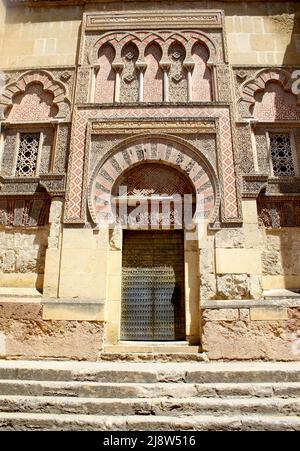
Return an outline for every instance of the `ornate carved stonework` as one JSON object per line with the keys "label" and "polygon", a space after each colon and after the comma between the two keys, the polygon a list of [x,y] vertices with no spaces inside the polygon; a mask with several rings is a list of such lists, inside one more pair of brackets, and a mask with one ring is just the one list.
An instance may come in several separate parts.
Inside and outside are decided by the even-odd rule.
{"label": "ornate carved stonework", "polygon": [[91,68],[89,67],[79,67],[78,69],[78,73],[76,87],[76,103],[79,104],[85,103],[89,102],[89,89],[91,73]]}
{"label": "ornate carved stonework", "polygon": [[139,52],[137,46],[132,43],[127,43],[122,50],[121,56],[123,63],[123,68],[121,76],[120,97],[120,101],[123,103],[137,102],[139,94],[138,91],[138,73],[136,65],[139,56]]}
{"label": "ornate carved stonework", "polygon": [[231,75],[229,66],[224,64],[221,64],[216,66],[217,79],[218,99],[218,100],[226,102],[231,102],[232,100]]}
{"label": "ornate carved stonework", "polygon": [[44,196],[32,198],[20,197],[22,198],[13,198],[0,198],[0,225],[4,226],[25,227],[32,227],[43,226],[48,223],[50,203],[50,199]]}
{"label": "ornate carved stonework", "polygon": [[267,68],[258,67],[254,68],[250,66],[242,69],[237,67],[234,68],[234,73],[236,92],[236,98],[238,106],[238,119],[253,118],[265,122],[277,120],[299,120],[300,116],[300,95],[296,96],[291,91],[293,82],[292,73],[296,68],[267,67]]}
{"label": "ornate carved stonework", "polygon": [[69,167],[68,192],[68,199],[65,211],[65,222],[84,222],[84,201],[86,185],[88,181],[86,169],[88,156],[85,152],[86,134],[86,129],[89,118],[95,118],[95,113],[97,110],[97,115],[100,121],[113,119],[112,123],[118,119],[128,118],[132,124],[138,124],[142,118],[152,118],[153,123],[159,123],[158,119],[168,119],[171,123],[173,119],[183,118],[197,120],[204,119],[204,121],[218,119],[220,132],[219,169],[223,175],[224,201],[222,205],[222,219],[225,221],[233,221],[235,222],[240,220],[236,181],[234,167],[231,128],[229,108],[210,106],[199,108],[200,107],[178,106],[167,107],[163,106],[158,107],[132,107],[127,109],[123,107],[119,108],[102,108],[101,110],[85,108],[77,109],[73,126],[73,147],[71,143],[71,159]]}
{"label": "ornate carved stonework", "polygon": [[163,26],[167,23],[171,25],[174,28],[194,28],[192,27],[201,28],[218,28],[223,26],[223,16],[221,12],[215,11],[204,11],[200,12],[196,11],[191,12],[181,11],[173,11],[171,15],[169,11],[160,11],[159,13],[148,11],[143,11],[143,13],[131,11],[130,14],[121,12],[107,13],[86,13],[84,16],[84,26],[86,31],[106,30],[110,30],[122,28],[132,29],[135,30],[141,28],[148,27],[152,28],[158,25]]}
{"label": "ornate carved stonework", "polygon": [[[16,72],[14,76],[5,87],[0,99],[0,119],[5,119],[12,109],[10,121],[41,121],[53,117],[60,119],[69,120],[71,111],[69,94],[67,85],[60,80],[56,80],[51,72],[41,69],[22,71],[16,79]],[[18,106],[14,105],[16,95],[22,96],[18,101]],[[42,103],[38,100],[42,98]],[[17,111],[13,110],[17,107]]]}
{"label": "ornate carved stonework", "polygon": [[255,131],[256,151],[258,163],[258,169],[260,173],[265,173],[269,175],[270,175],[270,163],[268,151],[268,146],[266,132],[264,129],[257,129]]}
{"label": "ornate carved stonework", "polygon": [[236,126],[236,136],[237,144],[238,148],[236,154],[236,163],[240,172],[245,174],[254,172],[254,165],[253,152],[251,138],[251,130],[249,124],[245,125],[240,125]]}
{"label": "ornate carved stonework", "polygon": [[169,70],[169,94],[171,102],[187,102],[187,81],[186,77],[187,75],[183,65],[183,63],[186,57],[186,52],[184,46],[178,42],[174,42],[169,48],[170,69]]}
{"label": "ornate carved stonework", "polygon": [[0,199],[2,195],[33,195],[36,193],[42,192],[46,190],[50,196],[60,196],[64,195],[65,187],[65,175],[50,175],[40,175],[40,177],[4,177],[0,176]]}
{"label": "ornate carved stonework", "polygon": [[[91,178],[88,199],[89,211],[94,222],[96,223],[107,220],[111,222],[112,218],[111,206],[110,201],[115,183],[124,172],[132,166],[139,164],[160,164],[164,163],[175,168],[181,172],[183,172],[196,193],[199,197],[199,203],[197,203],[196,216],[200,218],[206,217],[214,220],[219,210],[219,190],[217,178],[213,170],[208,161],[193,152],[191,148],[185,147],[182,141],[177,142],[170,137],[153,136],[149,137],[131,139],[126,141],[110,155],[109,159],[100,162],[96,168]],[[163,187],[166,181],[166,175],[156,182],[156,186],[160,184],[163,195]],[[143,184],[144,189],[153,189],[153,184],[144,179]],[[137,179],[136,182],[129,182],[133,189],[138,186],[142,188]],[[141,178],[145,177],[146,173],[141,165]],[[168,187],[165,187],[166,192],[168,193]],[[180,191],[176,194],[182,194]]]}
{"label": "ornate carved stonework", "polygon": [[247,175],[243,177],[243,197],[248,198],[257,198],[261,191],[267,187],[268,181],[268,176],[264,175]]}
{"label": "ornate carved stonework", "polygon": [[243,177],[243,197],[251,197],[256,198],[263,191],[265,195],[291,195],[296,194],[297,196],[300,192],[300,177],[283,177],[277,178],[273,177],[271,178],[264,174],[259,174],[255,175],[248,175]]}
{"label": "ornate carved stonework", "polygon": [[[142,101],[143,94],[138,95],[139,89],[145,92],[145,97],[149,102],[149,81],[147,76],[144,81],[140,73],[147,69],[147,59],[149,46],[157,46],[161,55],[159,59],[160,71],[165,71],[165,77],[160,73],[159,77],[162,84],[168,83],[164,91],[164,100],[174,102],[192,100],[192,96],[187,93],[202,91],[204,86],[209,95],[195,95],[195,100],[208,100],[212,92],[217,93],[215,83],[219,84],[220,99],[229,100],[228,89],[222,89],[228,81],[229,70],[227,66],[226,45],[223,26],[223,15],[221,11],[202,12],[194,11],[190,13],[183,11],[162,12],[162,16],[154,14],[150,11],[146,11],[142,14],[132,11],[128,13],[117,13],[112,14],[108,12],[84,14],[77,80],[76,97],[76,103],[80,104],[89,102],[110,103],[114,101],[124,103]],[[192,57],[195,46],[201,46],[208,54],[208,58],[205,62],[208,72],[217,64],[224,65],[220,69],[217,82],[212,76],[208,78],[205,70],[205,80],[200,80],[197,86],[197,76],[188,78],[188,71],[192,74],[194,66],[199,66],[193,71],[197,73],[201,71],[201,61]],[[111,92],[107,95],[99,95],[98,75],[102,85]],[[104,49],[109,45],[111,51],[106,60]],[[188,83],[196,84],[188,89]],[[119,74],[114,80],[115,73]],[[110,71],[107,65],[111,67]]]}
{"label": "ornate carved stonework", "polygon": [[53,172],[57,174],[66,174],[67,170],[67,165],[69,153],[70,139],[70,124],[59,124],[57,131],[57,136],[55,150],[55,154]]}
{"label": "ornate carved stonework", "polygon": [[259,196],[257,201],[259,222],[261,226],[268,228],[295,227],[300,227],[300,199],[295,199],[287,198],[283,201],[277,198],[268,197],[264,196]]}

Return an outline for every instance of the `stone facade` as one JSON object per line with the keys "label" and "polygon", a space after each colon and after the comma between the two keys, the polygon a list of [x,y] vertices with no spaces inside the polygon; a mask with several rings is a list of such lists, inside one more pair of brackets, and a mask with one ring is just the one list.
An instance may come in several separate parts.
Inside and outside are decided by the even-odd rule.
{"label": "stone facade", "polygon": [[[184,250],[181,260],[184,270],[182,293],[185,310],[186,353],[192,345],[201,346],[210,359],[300,360],[300,353],[295,351],[300,329],[298,290],[300,286],[299,236],[300,218],[300,93],[298,80],[300,71],[300,8],[298,2],[211,1],[159,3],[146,2],[64,1],[59,8],[46,1],[0,0],[0,327],[1,357],[6,358],[65,358],[97,360],[105,349],[119,349],[124,289],[122,285],[124,229],[142,230],[141,217],[152,231],[162,229],[166,216],[158,209],[154,215],[150,202],[155,196],[173,201],[169,229],[182,229]],[[125,199],[132,211],[139,204],[139,219],[124,225],[122,211]],[[175,205],[189,196],[192,213],[188,224],[177,222],[186,214]],[[153,230],[148,222],[156,220]]]}

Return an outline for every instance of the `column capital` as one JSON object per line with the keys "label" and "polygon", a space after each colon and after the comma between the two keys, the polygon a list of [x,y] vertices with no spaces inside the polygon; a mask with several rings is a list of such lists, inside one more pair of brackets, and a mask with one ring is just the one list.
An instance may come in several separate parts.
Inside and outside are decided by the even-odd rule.
{"label": "column capital", "polygon": [[121,61],[117,61],[112,63],[112,67],[116,72],[120,72],[122,71],[124,67],[124,63]]}
{"label": "column capital", "polygon": [[166,60],[162,60],[160,63],[160,66],[164,72],[168,72],[169,71],[171,66],[171,62]]}
{"label": "column capital", "polygon": [[183,63],[183,67],[189,72],[191,72],[194,68],[195,66],[195,62],[192,60],[185,60]]}
{"label": "column capital", "polygon": [[146,62],[142,60],[137,60],[139,61],[136,61],[135,65],[138,71],[139,70],[140,72],[144,72],[145,71],[147,67],[147,63]]}

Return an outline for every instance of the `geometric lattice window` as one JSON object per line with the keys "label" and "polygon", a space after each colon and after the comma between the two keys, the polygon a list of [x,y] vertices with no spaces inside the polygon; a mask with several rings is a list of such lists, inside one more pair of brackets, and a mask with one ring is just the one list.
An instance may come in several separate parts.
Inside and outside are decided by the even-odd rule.
{"label": "geometric lattice window", "polygon": [[274,176],[295,176],[296,174],[293,152],[290,133],[281,133],[269,133],[270,145],[270,149]]}
{"label": "geometric lattice window", "polygon": [[40,133],[21,133],[20,136],[19,147],[17,159],[16,170],[15,175],[21,177],[28,176],[32,176],[36,175],[37,163],[40,139]]}

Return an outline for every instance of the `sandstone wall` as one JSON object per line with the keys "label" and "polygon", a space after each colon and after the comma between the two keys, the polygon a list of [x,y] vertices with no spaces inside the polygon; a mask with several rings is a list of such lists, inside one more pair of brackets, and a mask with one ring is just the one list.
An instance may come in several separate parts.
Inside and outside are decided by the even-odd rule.
{"label": "sandstone wall", "polygon": [[207,352],[210,359],[215,360],[222,359],[227,360],[265,360],[300,361],[300,353],[298,348],[300,329],[299,330],[300,318],[300,308],[268,307],[263,308],[259,307],[247,308],[240,307],[242,308],[205,309],[202,314],[203,324],[203,333],[202,340],[203,350]]}
{"label": "sandstone wall", "polygon": [[102,350],[103,340],[103,322],[73,321],[44,321],[42,318],[42,306],[38,303],[16,303],[2,302],[0,305],[0,358],[13,359],[19,358],[26,359],[35,359],[50,358],[65,359],[88,360],[97,360],[98,353]]}
{"label": "sandstone wall", "polygon": [[[184,2],[159,2],[159,8],[164,9],[221,9],[225,10],[229,60],[231,64],[300,64],[300,31],[299,22],[300,6],[298,2],[228,2],[212,1]],[[7,68],[44,66],[55,65],[74,65],[76,61],[79,40],[80,24],[84,7],[78,6],[43,8],[9,8],[4,23],[0,28],[0,68]],[[145,2],[130,2],[100,3],[86,6],[86,10],[108,11],[113,10],[140,10],[157,8],[157,2]],[[0,8],[0,23],[3,23],[3,4]]]}
{"label": "sandstone wall", "polygon": [[0,229],[0,285],[4,287],[28,287],[42,289],[43,281],[45,258],[45,254],[48,241],[48,227],[41,227],[33,230],[13,229]]}
{"label": "sandstone wall", "polygon": [[201,243],[200,258],[200,301],[217,299],[224,300],[260,299],[262,295],[262,269],[261,254],[264,247],[264,241],[263,230],[259,228],[257,214],[256,201],[250,200],[244,200],[242,203],[243,217],[243,227],[235,228],[224,228],[216,232],[211,231],[206,243]]}
{"label": "sandstone wall", "polygon": [[29,67],[74,65],[76,61],[77,50],[79,38],[79,29],[82,16],[82,7],[69,7],[43,8],[8,8],[4,24],[5,26],[1,25],[0,44],[0,68],[18,68]]}
{"label": "sandstone wall", "polygon": [[262,254],[263,283],[264,289],[280,288],[295,289],[300,288],[300,255],[299,251],[300,247],[300,228],[284,228],[282,229],[266,229],[264,232],[264,248]]}

